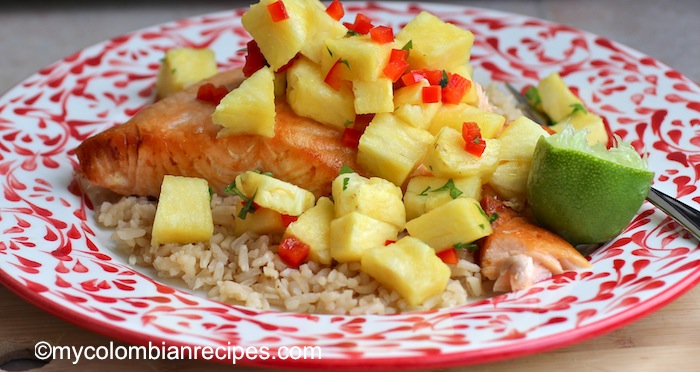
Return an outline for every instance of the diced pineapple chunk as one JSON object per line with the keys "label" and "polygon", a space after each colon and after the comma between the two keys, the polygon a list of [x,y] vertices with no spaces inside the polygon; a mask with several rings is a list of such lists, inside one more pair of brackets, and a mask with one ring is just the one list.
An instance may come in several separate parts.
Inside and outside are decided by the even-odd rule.
{"label": "diced pineapple chunk", "polygon": [[388,113],[394,111],[393,96],[393,84],[391,80],[387,78],[378,78],[377,80],[371,81],[354,81],[352,85],[355,98],[354,101],[355,114]]}
{"label": "diced pineapple chunk", "polygon": [[408,183],[404,197],[404,202],[406,209],[406,219],[410,220],[417,217],[458,197],[464,198],[466,197],[478,200],[481,200],[482,186],[481,180],[477,177],[455,178],[457,179],[429,176],[412,177]]}
{"label": "diced pineapple chunk", "polygon": [[497,165],[501,146],[499,139],[484,139],[486,146],[485,150],[480,157],[473,155],[465,150],[465,142],[461,134],[454,129],[449,127],[443,127],[435,138],[432,145],[429,147],[425,157],[424,164],[429,167],[435,175],[441,177],[456,178],[474,176],[480,177],[483,182],[487,182]]}
{"label": "diced pineapple chunk", "polygon": [[276,113],[275,108],[274,75],[268,67],[264,67],[243,81],[239,87],[229,92],[220,102],[212,115],[212,121],[216,124],[223,126],[216,137],[240,134],[255,134],[270,138],[275,136],[275,123]]}
{"label": "diced pineapple chunk", "polygon": [[322,54],[322,60],[321,65],[323,73],[327,73],[337,60],[341,60],[346,61],[350,69],[350,76],[352,81],[373,81],[383,76],[383,70],[388,62],[393,44],[392,43],[380,44],[372,41],[369,35],[362,35],[336,39],[327,39],[325,43],[327,52]]}
{"label": "diced pineapple chunk", "polygon": [[476,107],[463,103],[455,105],[442,105],[433,118],[428,129],[432,134],[436,135],[444,127],[450,127],[461,133],[463,122],[475,122],[479,127],[483,138],[494,138],[498,134],[505,122],[505,117],[499,114],[486,111]]}
{"label": "diced pineapple chunk", "polygon": [[429,246],[417,239],[407,236],[386,247],[377,247],[364,251],[361,262],[361,270],[373,277],[384,286],[395,291],[406,300],[409,305],[414,306],[422,304],[425,300],[444,291],[450,276],[450,269],[435,253]]}
{"label": "diced pineapple chunk", "polygon": [[345,173],[336,177],[332,183],[332,193],[335,204],[335,217],[342,217],[355,211],[390,224],[400,230],[404,227],[406,220],[405,209],[402,199],[402,192],[400,188],[387,180],[377,177],[366,178],[356,173]]}
{"label": "diced pineapple chunk", "polygon": [[411,126],[402,122],[391,113],[383,113],[376,115],[360,138],[358,149],[358,163],[374,175],[387,179],[397,185],[402,185],[410,173],[423,157],[433,137],[429,132]]}
{"label": "diced pineapple chunk", "polygon": [[565,125],[569,124],[578,130],[588,130],[587,138],[590,145],[601,143],[606,146],[609,138],[602,118],[588,111],[581,101],[569,88],[558,73],[554,72],[539,82],[538,88],[542,109],[556,124],[549,128],[557,132],[561,131]]}
{"label": "diced pineapple chunk", "polygon": [[540,137],[548,137],[549,133],[540,125],[531,120],[525,116],[521,116],[509,124],[501,133],[498,138],[501,142],[501,149],[499,157],[502,160],[510,160],[524,162],[531,162],[535,147]]}
{"label": "diced pineapple chunk", "polygon": [[597,143],[602,143],[603,145],[607,145],[609,139],[602,117],[599,116],[587,111],[583,112],[581,111],[574,113],[571,117],[549,128],[556,132],[560,132],[567,125],[571,125],[577,130],[584,130],[588,131],[586,136],[588,143],[592,146]]}
{"label": "diced pineapple chunk", "polygon": [[543,111],[555,122],[561,121],[568,117],[573,111],[575,105],[582,105],[581,101],[569,88],[558,73],[553,72],[539,82],[537,87],[541,100]]}
{"label": "diced pineapple chunk", "polygon": [[239,236],[247,232],[258,234],[281,234],[286,230],[280,213],[274,210],[267,208],[258,208],[252,213],[248,213],[244,216],[238,216],[244,207],[243,203],[238,203],[236,206],[236,211],[235,220],[233,228],[233,233],[235,236]]}
{"label": "diced pineapple chunk", "polygon": [[321,64],[322,53],[327,53],[325,43],[326,39],[339,39],[344,37],[347,33],[348,29],[338,21],[329,16],[321,2],[315,1],[309,1],[308,17],[309,21],[309,27],[307,40],[301,49],[300,53],[308,58],[316,64]]}
{"label": "diced pineapple chunk", "polygon": [[427,104],[403,104],[397,107],[394,111],[394,115],[399,119],[411,126],[423,130],[427,130],[440,107],[441,103],[429,103]]}
{"label": "diced pineapple chunk", "polygon": [[210,203],[209,185],[205,179],[167,175],[163,179],[152,231],[152,245],[175,243],[183,244],[208,241],[213,233],[213,221]]}
{"label": "diced pineapple chunk", "polygon": [[450,70],[458,66],[464,65],[469,61],[471,48],[474,41],[474,35],[469,31],[443,21],[437,17],[427,12],[421,12],[402,29],[396,36],[397,44],[403,45],[411,40],[413,46],[409,55],[408,60],[411,69],[421,69],[425,68]]}
{"label": "diced pineapple chunk", "polygon": [[286,229],[285,236],[294,236],[301,241],[310,247],[309,253],[309,257],[312,261],[327,265],[331,263],[330,246],[330,225],[335,216],[334,205],[332,201],[327,197],[320,197],[315,206],[302,213],[297,220],[291,223]]}
{"label": "diced pineapple chunk", "polygon": [[504,200],[509,200],[515,203],[519,206],[523,206],[526,198],[527,186],[527,182],[531,166],[531,162],[525,161],[506,161],[499,164],[489,181],[489,183],[499,197]]}
{"label": "diced pineapple chunk", "polygon": [[287,70],[287,100],[295,113],[301,116],[313,119],[324,124],[342,129],[346,123],[355,119],[354,102],[354,96],[350,86],[343,84],[338,92],[325,83],[319,67],[308,59],[301,57]]}
{"label": "diced pineapple chunk", "polygon": [[184,89],[188,86],[215,75],[218,71],[214,53],[211,49],[205,48],[199,49],[182,47],[168,50],[158,72],[156,84],[156,91],[158,98],[163,98]]}
{"label": "diced pineapple chunk", "polygon": [[490,222],[485,213],[475,199],[467,198],[457,198],[407,222],[406,228],[410,236],[420,239],[438,252],[445,250],[459,244],[467,244],[489,235],[493,232]]}
{"label": "diced pineapple chunk", "polygon": [[[416,83],[410,85],[404,86],[396,90],[393,98],[395,107],[405,104],[423,104],[422,93],[423,88],[431,85],[426,79],[422,79],[422,80]],[[435,103],[439,106],[441,104]]]}
{"label": "diced pineapple chunk", "polygon": [[251,171],[247,171],[237,176],[235,180],[235,185],[237,189],[257,204],[262,207],[271,209],[280,213],[292,216],[298,216],[315,205],[315,195],[309,191],[292,184],[262,173]]}
{"label": "diced pineapple chunk", "polygon": [[396,240],[398,235],[398,228],[393,225],[373,218],[358,212],[353,212],[335,219],[330,224],[330,254],[332,258],[339,262],[347,262],[360,261],[365,250],[375,247],[384,247],[387,240]]}
{"label": "diced pineapple chunk", "polygon": [[306,0],[284,0],[284,5],[289,18],[278,22],[273,21],[267,6],[278,0],[263,0],[250,6],[249,10],[242,16],[241,21],[244,27],[257,43],[262,53],[269,64],[272,71],[276,71],[287,63],[301,51],[307,39],[309,31]]}

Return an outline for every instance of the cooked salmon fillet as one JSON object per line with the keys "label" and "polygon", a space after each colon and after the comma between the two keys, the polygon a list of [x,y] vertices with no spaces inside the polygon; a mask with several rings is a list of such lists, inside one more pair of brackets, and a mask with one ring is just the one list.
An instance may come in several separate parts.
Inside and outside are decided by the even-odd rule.
{"label": "cooked salmon fillet", "polygon": [[494,291],[503,292],[525,289],[537,282],[564,271],[588,268],[591,264],[573,246],[557,235],[532,223],[525,217],[519,214],[492,196],[485,196],[482,203],[485,211],[488,215],[498,213],[498,218],[492,223],[493,233],[484,239],[480,246],[480,263],[482,275],[491,280],[495,280]]}
{"label": "cooked salmon fillet", "polygon": [[[340,131],[295,114],[283,99],[276,102],[276,122],[275,135],[272,139],[254,135],[238,135],[216,138],[217,133],[221,127],[212,122],[211,115],[215,108],[214,104],[197,100],[196,95],[199,85],[195,85],[146,107],[126,123],[116,126],[85,140],[76,150],[80,166],[79,173],[91,183],[123,195],[158,196],[164,175],[177,175],[204,178],[218,194],[242,172],[255,169],[272,173],[275,177],[307,189],[318,196],[330,194],[331,181],[336,177],[344,163],[357,170],[356,151],[342,145]],[[239,69],[221,73],[207,81],[233,89],[245,78]]]}

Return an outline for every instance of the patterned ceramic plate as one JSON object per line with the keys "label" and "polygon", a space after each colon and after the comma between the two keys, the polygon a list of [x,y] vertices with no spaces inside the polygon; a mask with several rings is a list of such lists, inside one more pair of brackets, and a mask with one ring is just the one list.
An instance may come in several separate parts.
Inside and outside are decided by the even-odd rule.
{"label": "patterned ceramic plate", "polygon": [[[240,24],[242,9],[202,16],[157,26],[116,38],[78,52],[39,71],[0,99],[0,167],[2,189],[0,200],[0,277],[2,283],[34,304],[85,328],[136,344],[266,346],[274,349],[295,345],[320,345],[323,360],[249,360],[240,362],[262,366],[403,368],[463,365],[535,353],[590,338],[623,325],[661,307],[693,286],[700,277],[700,252],[697,241],[646,202],[625,232],[592,256],[593,269],[556,276],[529,289],[450,309],[390,316],[328,316],[259,311],[214,302],[180,289],[176,284],[159,280],[148,270],[128,266],[123,255],[114,251],[106,233],[96,226],[91,204],[82,196],[72,177],[77,162],[72,149],[83,139],[117,123],[121,123],[152,101],[155,75],[164,50],[175,46],[214,47],[222,67],[241,66],[244,57],[237,51],[249,38]],[[657,188],[697,207],[700,203],[696,185],[700,171],[700,88],[676,71],[643,54],[606,39],[565,26],[522,16],[468,7],[395,3],[346,3],[347,19],[360,10],[382,24],[400,27],[422,9],[474,32],[476,39],[471,58],[478,78],[508,81],[518,86],[535,82],[553,71],[559,71],[596,113],[604,116],[612,131],[649,153]]]}

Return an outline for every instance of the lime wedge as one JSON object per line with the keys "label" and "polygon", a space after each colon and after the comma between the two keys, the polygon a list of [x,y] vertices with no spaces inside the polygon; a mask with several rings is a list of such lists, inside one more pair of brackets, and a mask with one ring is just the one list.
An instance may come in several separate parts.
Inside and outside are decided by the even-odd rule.
{"label": "lime wedge", "polygon": [[585,130],[578,131],[567,125],[562,131],[547,138],[540,138],[535,149],[531,170],[528,179],[527,195],[528,203],[538,223],[558,234],[574,245],[603,243],[618,235],[629,223],[639,209],[649,192],[654,174],[648,170],[646,160],[639,155],[630,144],[618,139],[618,145],[608,150],[600,144],[592,146],[587,143]]}

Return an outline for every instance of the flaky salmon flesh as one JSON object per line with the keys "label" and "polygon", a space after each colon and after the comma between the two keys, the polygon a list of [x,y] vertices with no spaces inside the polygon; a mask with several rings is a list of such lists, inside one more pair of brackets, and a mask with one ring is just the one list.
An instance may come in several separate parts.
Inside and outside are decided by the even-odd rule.
{"label": "flaky salmon flesh", "polygon": [[[208,181],[211,188],[219,194],[242,172],[252,170],[271,172],[275,177],[309,190],[317,196],[330,194],[331,182],[344,164],[358,170],[356,150],[342,145],[342,133],[338,130],[296,115],[284,100],[277,100],[275,136],[271,138],[253,135],[235,135],[217,138],[217,133],[222,127],[213,123],[211,116],[215,108],[214,104],[198,100],[196,96],[200,83],[147,106],[126,123],[116,126],[85,140],[76,150],[80,166],[78,174],[91,183],[125,196],[133,195],[158,197],[164,175],[174,175],[203,178]],[[232,89],[238,86],[244,78],[241,70],[236,69],[221,73],[206,81]]]}
{"label": "flaky salmon flesh", "polygon": [[493,233],[485,238],[480,245],[480,259],[481,273],[487,278],[494,281],[494,291],[501,292],[506,292],[530,288],[534,283],[548,278],[554,274],[559,274],[565,271],[583,269],[591,267],[590,262],[570,244],[559,236],[530,222],[527,218],[519,214],[493,197],[486,195],[482,202],[485,212],[489,215],[498,214],[496,220],[492,223]]}

